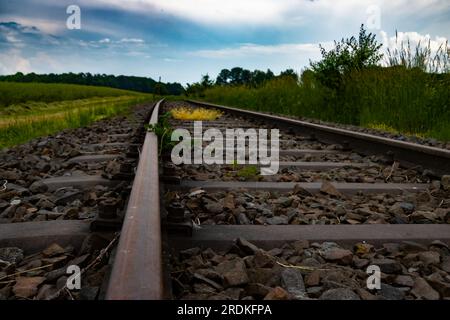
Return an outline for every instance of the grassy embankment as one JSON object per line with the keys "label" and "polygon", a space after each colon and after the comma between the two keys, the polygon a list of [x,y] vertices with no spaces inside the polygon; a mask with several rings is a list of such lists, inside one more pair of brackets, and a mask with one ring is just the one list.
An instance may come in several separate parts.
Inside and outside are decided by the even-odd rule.
{"label": "grassy embankment", "polygon": [[20,83],[0,82],[0,149],[22,143],[34,138],[51,134],[67,128],[82,127],[100,119],[128,112],[130,107],[138,103],[151,100],[153,96],[134,92],[109,88],[62,84]]}
{"label": "grassy embankment", "polygon": [[339,92],[333,91],[323,86],[312,78],[303,77],[299,84],[291,79],[278,79],[268,82],[260,88],[250,88],[243,86],[216,86],[205,91],[203,100],[216,103],[262,111],[277,113],[354,125],[426,137],[431,137],[445,141],[450,141],[450,74],[438,75],[429,74],[416,69],[407,69],[400,67],[392,68],[376,68],[351,73],[346,80],[344,85]]}
{"label": "grassy embankment", "polygon": [[[398,48],[379,55],[381,46],[377,46],[374,35],[366,35],[362,25],[359,40],[359,48],[356,38],[344,40],[331,52],[322,51],[322,62],[312,64],[312,69],[304,71],[298,82],[291,78],[281,77],[265,83],[262,87],[253,88],[246,86],[215,86],[206,90],[201,97],[207,101],[257,110],[355,125],[410,135],[435,138],[444,141],[450,141],[450,48],[447,42],[442,44],[433,52],[429,41],[427,45],[419,44],[413,51],[409,41],[397,43]],[[372,57],[374,61],[360,60],[368,55]],[[378,61],[377,65],[373,63],[384,56],[385,63]],[[374,43],[372,48],[366,43]]]}

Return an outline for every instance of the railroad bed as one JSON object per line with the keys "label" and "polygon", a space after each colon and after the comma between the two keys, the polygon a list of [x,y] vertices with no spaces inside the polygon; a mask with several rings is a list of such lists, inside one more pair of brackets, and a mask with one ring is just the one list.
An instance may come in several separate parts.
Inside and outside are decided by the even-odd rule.
{"label": "railroad bed", "polygon": [[[175,166],[167,153],[158,157],[158,137],[152,132],[144,133],[141,125],[137,131],[130,130],[131,124],[116,119],[117,133],[101,124],[92,126],[106,134],[90,134],[80,129],[78,138],[69,135],[65,142],[53,149],[64,161],[53,163],[43,175],[41,159],[30,159],[24,169],[17,153],[32,156],[41,141],[16,148],[4,156],[2,174],[16,173],[17,189],[24,188],[32,195],[0,193],[3,223],[0,227],[0,248],[6,245],[22,248],[31,255],[15,265],[11,257],[2,277],[11,283],[0,285],[0,295],[6,291],[6,297],[18,297],[16,291],[22,287],[36,289],[25,298],[48,298],[65,283],[63,269],[71,258],[82,259],[86,243],[97,243],[96,249],[91,249],[85,263],[87,270],[82,289],[63,297],[109,299],[369,299],[450,299],[450,179],[450,151],[263,114],[196,102],[160,102],[153,108],[150,124],[156,124],[160,115],[179,105],[211,107],[225,111],[220,120],[203,122],[204,129],[261,128],[280,130],[280,171],[274,175],[259,176],[259,165],[216,165],[188,164]],[[75,201],[81,202],[76,219],[66,214],[57,216],[55,221],[8,223],[26,220],[25,215],[45,210],[29,219],[54,219],[48,211],[69,213]],[[381,290],[367,288],[367,268],[370,264],[381,268]],[[59,277],[49,281],[46,263],[59,263]],[[169,119],[173,128],[184,128],[192,132],[192,122]],[[73,229],[35,227],[39,223],[63,223]],[[66,149],[68,145],[88,143],[81,154]],[[36,204],[42,199],[33,193],[46,195],[48,208],[42,208]],[[27,271],[25,279],[17,280],[14,271]],[[25,195],[27,205],[10,202]],[[61,243],[55,255],[52,251],[54,238]],[[101,252],[113,252],[109,261]],[[42,230],[51,230],[52,234],[43,236]],[[142,110],[140,120],[148,118]],[[87,231],[89,224],[96,232]],[[88,263],[101,261],[94,267]],[[120,239],[115,232],[121,228]],[[110,276],[104,276],[111,267]],[[125,148],[125,141],[132,149]]]}

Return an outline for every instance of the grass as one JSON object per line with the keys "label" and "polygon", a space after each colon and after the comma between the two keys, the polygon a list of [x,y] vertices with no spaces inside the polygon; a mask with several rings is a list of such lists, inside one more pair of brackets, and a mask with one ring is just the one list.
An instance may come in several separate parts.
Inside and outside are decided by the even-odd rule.
{"label": "grass", "polygon": [[[140,97],[117,97],[116,100],[109,99],[105,102],[101,103],[97,101],[94,103],[87,103],[87,106],[69,108],[68,110],[46,114],[23,116],[15,118],[10,118],[6,124],[4,121],[0,124],[0,149],[23,143],[37,137],[49,135],[65,129],[72,128],[83,127],[102,119],[110,117],[129,113],[130,107],[150,99],[144,95]],[[64,102],[58,102],[58,105],[64,105]],[[71,105],[76,102],[70,102]]]}
{"label": "grass", "polygon": [[[0,84],[0,91],[2,95],[0,99],[0,149],[23,143],[37,137],[49,135],[68,128],[74,128],[86,126],[101,119],[127,113],[129,112],[130,107],[142,102],[151,100],[152,95],[138,94],[128,91],[105,88],[71,85],[24,83],[18,84],[5,82]],[[60,101],[53,101],[59,92],[61,96]],[[4,101],[21,101],[13,104]],[[15,100],[9,97],[17,95]]]}
{"label": "grass", "polygon": [[251,178],[256,178],[259,174],[259,168],[255,166],[251,165],[241,168],[237,173],[237,176],[245,179],[246,180],[253,179]]}
{"label": "grass", "polygon": [[319,84],[309,72],[304,73],[299,83],[291,79],[281,78],[270,81],[258,88],[251,88],[243,86],[216,86],[205,91],[203,100],[216,103],[255,110],[315,119],[339,123],[356,125],[367,127],[375,125],[388,127],[397,132],[426,137],[430,137],[445,141],[450,141],[450,74],[433,74],[427,73],[417,68],[411,69],[401,66],[385,68],[379,67],[352,72],[346,78],[343,86],[340,91],[335,91]]}
{"label": "grass", "polygon": [[381,129],[391,132],[450,141],[450,48],[448,42],[443,43],[437,48],[432,48],[431,41],[412,47],[411,41],[396,41],[396,48],[386,50],[385,61],[379,66],[359,68],[354,68],[340,72],[340,81],[338,86],[325,86],[323,81],[311,70],[304,71],[300,81],[286,77],[278,77],[257,88],[246,86],[215,86],[206,90],[200,98],[206,101],[255,110],[315,119],[345,124]]}
{"label": "grass", "polygon": [[189,121],[210,121],[218,119],[222,116],[222,112],[214,109],[198,108],[183,107],[179,107],[171,110],[171,114],[174,119]]}
{"label": "grass", "polygon": [[106,97],[130,95],[139,95],[140,93],[112,88],[102,87],[65,84],[26,83],[4,82],[0,82],[0,108],[15,104],[25,103],[30,101],[47,103],[57,101],[77,100],[95,97]]}

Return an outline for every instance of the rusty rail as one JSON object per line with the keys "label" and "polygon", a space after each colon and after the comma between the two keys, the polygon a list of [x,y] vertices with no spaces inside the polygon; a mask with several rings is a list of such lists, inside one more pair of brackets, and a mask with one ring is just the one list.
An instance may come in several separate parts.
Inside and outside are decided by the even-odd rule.
{"label": "rusty rail", "polygon": [[[115,257],[106,295],[106,300],[155,300],[163,298],[163,282],[160,210],[158,152],[158,137],[152,132],[147,132],[136,173],[124,220],[119,243]],[[159,108],[163,100],[159,100],[153,109],[150,124],[156,124],[158,120]]]}
{"label": "rusty rail", "polygon": [[281,126],[285,129],[291,129],[297,132],[312,135],[320,141],[326,143],[337,143],[342,144],[362,154],[385,154],[392,158],[392,160],[399,161],[401,165],[407,168],[420,166],[424,169],[432,170],[433,174],[439,176],[450,174],[450,151],[448,150],[401,141],[369,134],[322,125],[307,122],[253,111],[240,109],[193,100],[186,100],[189,102],[200,106],[217,108],[231,113],[243,116],[250,116],[254,119],[266,121],[270,121],[270,124],[277,124]]}

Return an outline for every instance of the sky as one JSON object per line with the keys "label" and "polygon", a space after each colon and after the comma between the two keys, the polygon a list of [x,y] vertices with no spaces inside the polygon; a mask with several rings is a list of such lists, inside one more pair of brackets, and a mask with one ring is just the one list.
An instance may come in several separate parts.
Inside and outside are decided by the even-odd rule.
{"label": "sky", "polygon": [[[320,58],[319,44],[330,49],[334,40],[358,34],[360,25],[364,24],[386,48],[396,46],[395,33],[400,40],[410,39],[413,44],[429,40],[435,49],[450,37],[450,0],[177,0],[0,0],[0,74],[10,74],[20,71],[42,73],[83,72],[132,75],[150,77],[167,82],[191,83],[200,80],[201,75],[208,74],[214,78],[224,68],[239,66],[249,69],[271,70],[277,73],[288,68],[301,72],[310,62]],[[80,10],[79,20],[74,20],[73,11],[66,12],[70,5],[78,6]],[[69,29],[66,21],[73,22],[80,21],[80,28]]]}

